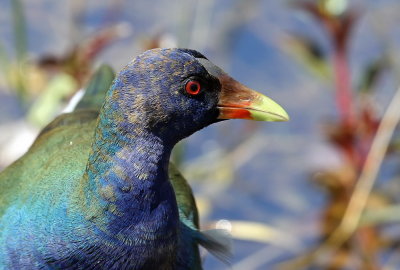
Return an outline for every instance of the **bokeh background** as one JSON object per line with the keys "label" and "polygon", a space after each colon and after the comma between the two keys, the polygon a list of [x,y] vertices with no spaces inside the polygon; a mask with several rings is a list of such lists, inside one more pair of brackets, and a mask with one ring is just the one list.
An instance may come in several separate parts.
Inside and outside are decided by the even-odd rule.
{"label": "bokeh background", "polygon": [[[400,108],[399,98],[394,97],[400,82],[400,2],[396,0],[316,0],[312,1],[256,0],[134,0],[85,1],[75,0],[0,0],[0,169],[5,167],[25,152],[41,128],[56,115],[66,110],[74,94],[83,87],[95,69],[104,62],[118,70],[143,50],[156,47],[186,47],[198,50],[241,82],[271,97],[282,105],[291,116],[291,121],[282,123],[259,123],[237,120],[223,122],[198,132],[177,146],[173,158],[194,189],[200,213],[202,229],[223,228],[230,229],[234,240],[234,255],[228,267],[204,252],[204,269],[400,269],[400,169],[398,132],[391,133],[397,123],[395,108]],[[377,139],[380,143],[371,151],[371,146]],[[378,129],[383,120],[389,123]],[[394,110],[387,112],[390,103]],[[373,169],[380,169],[374,176]],[[378,153],[384,154],[382,161]]]}

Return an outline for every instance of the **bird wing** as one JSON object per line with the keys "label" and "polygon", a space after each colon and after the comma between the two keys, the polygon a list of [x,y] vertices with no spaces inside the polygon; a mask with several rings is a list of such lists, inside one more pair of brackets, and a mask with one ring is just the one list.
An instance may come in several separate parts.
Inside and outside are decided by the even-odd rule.
{"label": "bird wing", "polygon": [[169,167],[169,178],[172,185],[174,189],[179,208],[180,215],[181,219],[183,219],[190,223],[190,227],[198,229],[199,227],[199,221],[198,212],[194,196],[191,188],[186,180],[179,171],[174,164],[170,162]]}
{"label": "bird wing", "polygon": [[170,162],[169,167],[169,175],[170,181],[174,189],[178,205],[181,224],[181,239],[180,252],[178,252],[178,265],[182,261],[183,269],[201,269],[201,260],[198,245],[202,246],[216,257],[225,263],[229,263],[230,258],[232,255],[232,247],[231,235],[225,230],[219,229],[215,229],[203,231],[199,231],[199,221],[198,212],[194,196],[192,190],[187,181],[178,170],[174,164]]}
{"label": "bird wing", "polygon": [[[34,216],[36,210],[38,215],[46,212],[47,209],[53,205],[60,204],[62,200],[66,199],[72,183],[76,183],[83,173],[88,159],[90,148],[90,143],[94,133],[96,112],[88,112],[82,113],[72,113],[59,116],[44,129],[27,152],[20,158],[0,173],[0,218],[4,223],[6,219],[14,218],[11,211],[13,207],[23,208],[28,205],[31,205],[30,209],[28,214]],[[44,191],[51,190],[51,193]],[[51,205],[48,204],[50,199]]]}
{"label": "bird wing", "polygon": [[[107,90],[110,86],[115,75],[110,67],[103,65],[97,71],[88,85],[86,93],[78,104],[75,112],[63,114],[57,117],[43,129],[27,152],[20,158],[0,173],[0,219],[5,219],[4,213],[13,206],[25,204],[29,201],[34,201],[35,205],[40,205],[42,200],[44,206],[46,199],[40,198],[42,188],[52,189],[54,194],[63,193],[68,186],[62,183],[72,183],[81,176],[86,165],[95,128],[97,118]],[[39,207],[40,211],[45,210]],[[62,151],[63,155],[58,154]]]}

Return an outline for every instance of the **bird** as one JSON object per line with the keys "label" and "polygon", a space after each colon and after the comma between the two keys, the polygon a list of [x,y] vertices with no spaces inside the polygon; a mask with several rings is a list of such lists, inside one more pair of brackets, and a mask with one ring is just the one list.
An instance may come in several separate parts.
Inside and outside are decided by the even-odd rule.
{"label": "bird", "polygon": [[[100,111],[78,102],[76,110],[58,117],[43,129],[25,155],[16,161],[0,173],[0,268],[5,269],[187,269],[188,263],[185,259],[190,248],[184,246],[194,240],[207,245],[207,237],[196,230],[198,226],[198,218],[193,196],[186,181],[169,163],[171,151],[176,143],[207,126],[228,119],[245,119],[261,121],[287,121],[289,117],[283,108],[271,99],[239,83],[200,53],[194,50],[177,48],[149,50],[140,54],[121,70],[104,96]],[[171,174],[178,180],[170,181]]]}
{"label": "bird", "polygon": [[[169,165],[168,176],[173,188],[177,201],[181,226],[180,240],[178,249],[177,262],[177,266],[181,269],[191,269],[195,270],[202,269],[202,262],[198,246],[200,245],[224,263],[228,263],[231,256],[231,236],[226,230],[220,229],[214,229],[203,231],[199,231],[199,217],[197,208],[192,190],[186,180],[178,170],[171,161]],[[62,116],[64,124],[68,118],[74,121],[87,117],[92,117],[94,120],[99,112],[103,103],[106,93],[110,86],[115,76],[113,69],[107,65],[102,65],[95,73],[92,79],[89,83],[84,94],[75,107],[75,112],[79,113],[79,119],[70,115],[68,117]],[[75,97],[70,101],[73,103]],[[79,92],[76,96],[81,96]]]}

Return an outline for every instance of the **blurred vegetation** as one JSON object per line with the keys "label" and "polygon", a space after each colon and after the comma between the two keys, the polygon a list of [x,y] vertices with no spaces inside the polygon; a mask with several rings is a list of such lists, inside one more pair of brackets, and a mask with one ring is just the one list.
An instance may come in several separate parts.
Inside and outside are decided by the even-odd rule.
{"label": "blurred vegetation", "polygon": [[[372,61],[363,65],[356,81],[352,72],[350,44],[353,40],[358,26],[363,17],[363,7],[352,5],[348,0],[321,0],[309,1],[295,0],[283,2],[291,12],[309,16],[323,34],[323,41],[305,31],[288,30],[278,35],[266,35],[262,24],[249,30],[259,38],[274,47],[309,74],[309,80],[318,80],[334,90],[335,116],[318,115],[320,130],[325,141],[339,154],[340,164],[330,164],[320,171],[309,171],[311,182],[320,188],[326,199],[325,204],[318,209],[318,221],[301,219],[303,224],[282,227],[282,222],[262,219],[252,220],[251,216],[233,216],[231,220],[218,220],[213,213],[214,202],[236,184],[238,169],[256,158],[265,137],[260,123],[244,123],[237,129],[230,125],[218,130],[218,136],[224,140],[223,146],[212,145],[204,153],[193,159],[188,159],[188,145],[181,143],[174,149],[173,159],[183,170],[188,180],[202,180],[193,182],[199,207],[205,227],[222,227],[231,230],[234,239],[258,243],[266,246],[232,263],[234,269],[400,269],[400,241],[399,160],[395,159],[397,170],[385,181],[379,181],[381,167],[393,161],[392,157],[398,155],[400,141],[395,129],[400,117],[400,95],[398,89],[387,108],[381,112],[376,97],[382,77],[389,75],[399,84],[399,75],[390,44],[385,44],[385,49]],[[84,4],[78,1],[71,1],[72,17],[69,49],[59,55],[41,55],[32,60],[29,52],[27,11],[22,0],[10,0],[13,38],[11,48],[0,41],[0,61],[2,80],[1,91],[16,97],[23,112],[23,125],[13,129],[8,126],[0,126],[0,135],[13,132],[21,134],[22,126],[34,127],[33,135],[57,114],[61,112],[76,93],[85,86],[103,52],[108,48],[130,35],[131,29],[117,19],[123,14],[124,1],[110,0],[98,29],[90,34],[79,32],[85,27],[84,14],[89,13]],[[233,51],[238,29],[245,27],[247,22],[255,18],[263,6],[262,1],[232,1],[225,14],[218,14],[220,21],[218,39],[210,41],[215,28],[211,21],[218,1],[208,0],[187,2],[177,1],[173,8],[181,7],[174,33],[158,29],[134,41],[139,51],[156,47],[179,46],[211,51],[221,47],[225,51]],[[257,191],[266,187],[262,182],[270,172],[264,171],[259,178]],[[291,205],[296,200],[282,193],[281,197]],[[306,241],[314,235],[318,240],[310,244]],[[289,96],[297,95],[294,84]],[[5,166],[9,160],[3,161],[0,156],[0,166]],[[276,171],[292,168],[276,167]],[[3,146],[2,155],[9,149]],[[134,55],[128,54],[126,62]],[[253,207],[252,202],[244,207]]]}
{"label": "blurred vegetation", "polygon": [[[373,99],[376,83],[384,72],[392,66],[386,50],[373,62],[363,68],[359,81],[354,88],[351,83],[350,59],[348,47],[361,14],[345,1],[320,0],[315,2],[297,1],[293,3],[294,8],[301,10],[313,18],[323,29],[332,47],[329,57],[316,52],[322,51],[315,41],[304,42],[305,38],[296,37],[298,43],[302,44],[303,54],[309,56],[301,61],[307,66],[315,66],[315,62],[322,62],[332,67],[333,80],[338,118],[324,123],[324,133],[328,142],[341,153],[342,164],[338,167],[321,171],[314,175],[313,180],[324,189],[328,196],[328,202],[322,216],[321,227],[321,235],[322,243],[308,253],[302,254],[297,258],[281,264],[281,269],[300,269],[315,266],[319,269],[384,269],[398,268],[382,263],[382,257],[393,252],[400,245],[400,231],[388,238],[385,234],[385,226],[397,222],[398,209],[397,198],[393,198],[374,185],[381,165],[386,155],[394,154],[387,151],[394,140],[392,136],[400,118],[400,87],[383,116],[378,113]],[[398,181],[396,177],[393,181]]]}

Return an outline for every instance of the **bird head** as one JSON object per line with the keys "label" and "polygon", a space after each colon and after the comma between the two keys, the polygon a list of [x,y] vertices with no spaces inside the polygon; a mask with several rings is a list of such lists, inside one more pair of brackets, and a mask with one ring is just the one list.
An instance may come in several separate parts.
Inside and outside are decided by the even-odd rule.
{"label": "bird head", "polygon": [[174,49],[155,49],[147,51],[138,56],[120,72],[108,94],[107,100],[111,107],[111,111],[115,113],[127,132],[134,126],[140,125],[163,137],[176,142],[185,137],[210,124],[227,119],[247,119],[261,121],[287,121],[289,117],[282,107],[269,98],[243,85],[231,77],[200,53],[193,50],[172,48]]}

